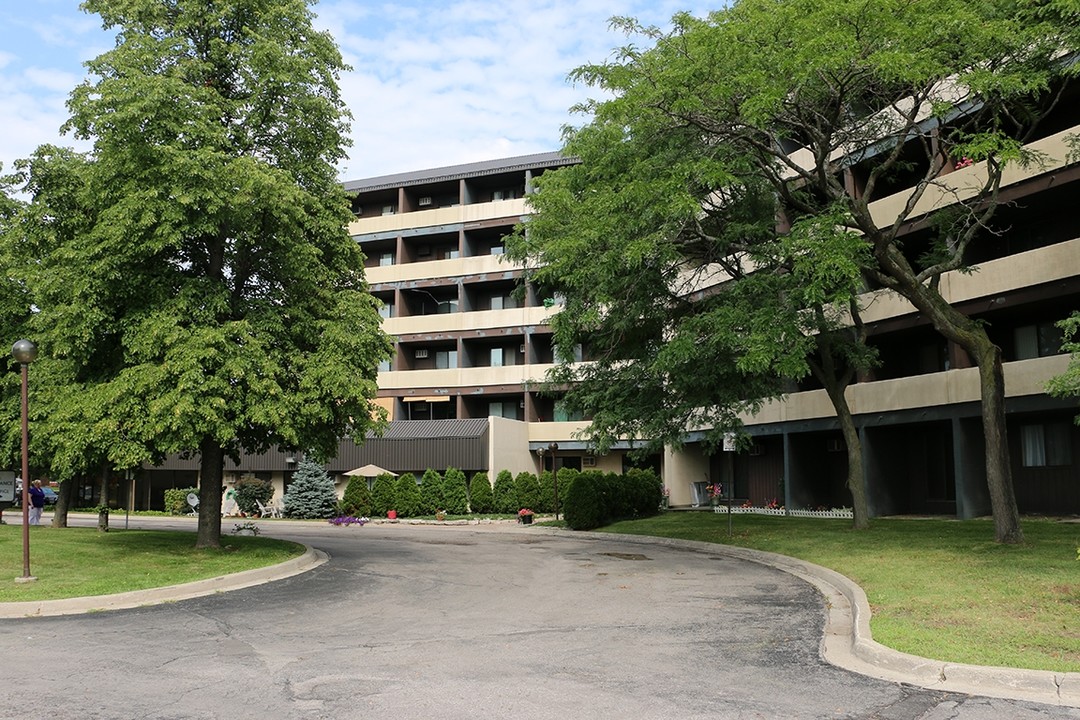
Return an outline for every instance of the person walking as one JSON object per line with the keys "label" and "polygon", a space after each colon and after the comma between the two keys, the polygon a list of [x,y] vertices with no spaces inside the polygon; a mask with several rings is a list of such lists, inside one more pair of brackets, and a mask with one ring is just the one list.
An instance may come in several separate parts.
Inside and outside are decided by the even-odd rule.
{"label": "person walking", "polygon": [[41,487],[41,480],[34,480],[28,492],[30,496],[29,521],[29,525],[39,525],[45,502],[45,494]]}

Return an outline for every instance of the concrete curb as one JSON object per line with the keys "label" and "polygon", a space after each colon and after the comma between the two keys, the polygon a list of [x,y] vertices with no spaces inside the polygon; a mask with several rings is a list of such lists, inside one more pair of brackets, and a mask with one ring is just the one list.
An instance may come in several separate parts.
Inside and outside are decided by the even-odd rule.
{"label": "concrete curb", "polygon": [[829,663],[853,672],[884,680],[936,690],[1036,702],[1053,705],[1080,708],[1080,674],[960,664],[924,658],[893,650],[874,641],[870,629],[871,611],[864,591],[850,579],[830,569],[778,554],[731,546],[703,542],[610,533],[593,533],[596,539],[616,539],[622,542],[671,546],[751,561],[769,566],[803,579],[819,590],[825,598],[827,617],[821,648],[822,657]]}
{"label": "concrete curb", "polygon": [[138,607],[193,598],[247,587],[293,576],[312,569],[328,561],[328,553],[309,547],[303,555],[279,564],[201,580],[180,585],[125,592],[116,594],[65,599],[0,603],[0,619],[70,615]]}

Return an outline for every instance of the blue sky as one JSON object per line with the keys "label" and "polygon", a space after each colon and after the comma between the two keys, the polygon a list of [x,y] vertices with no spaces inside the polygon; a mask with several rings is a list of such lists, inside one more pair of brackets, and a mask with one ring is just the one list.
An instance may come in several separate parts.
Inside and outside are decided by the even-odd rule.
{"label": "blue sky", "polygon": [[[341,78],[342,93],[354,117],[349,162],[339,170],[344,180],[559,149],[561,126],[582,121],[567,110],[590,94],[587,88],[571,86],[565,78],[570,70],[585,63],[603,61],[627,39],[608,28],[608,18],[623,14],[663,27],[681,9],[700,16],[721,4],[687,0],[538,0],[525,3],[466,0],[375,2],[368,0],[324,0],[315,6],[317,28],[331,31],[352,71]],[[5,0],[0,6],[0,161],[7,170],[16,158],[26,157],[42,142],[85,148],[58,130],[67,117],[65,102],[71,89],[85,77],[82,64],[113,45],[113,34],[103,31],[99,17],[79,11],[77,0]]]}

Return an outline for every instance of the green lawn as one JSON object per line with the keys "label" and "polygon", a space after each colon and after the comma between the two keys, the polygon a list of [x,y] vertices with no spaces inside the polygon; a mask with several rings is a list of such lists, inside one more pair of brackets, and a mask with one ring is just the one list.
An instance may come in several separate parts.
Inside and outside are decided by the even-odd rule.
{"label": "green lawn", "polygon": [[736,545],[797,557],[837,571],[857,582],[866,592],[872,609],[871,629],[875,640],[889,647],[916,655],[954,662],[1080,672],[1080,524],[1028,519],[1023,524],[1026,541],[1022,547],[994,544],[992,523],[987,520],[962,521],[906,519],[876,520],[868,531],[852,531],[849,521],[733,515],[733,536],[728,536],[728,515],[709,512],[668,512],[654,518],[616,523],[604,531],[659,536]]}
{"label": "green lawn", "polygon": [[222,535],[222,550],[198,550],[194,549],[195,535],[191,532],[152,530],[111,530],[105,534],[94,528],[57,529],[47,525],[30,527],[31,573],[38,581],[22,584],[13,581],[23,575],[22,530],[20,525],[0,525],[0,602],[53,599],[108,594],[188,582],[279,563],[302,554],[305,547],[292,542],[263,538]]}

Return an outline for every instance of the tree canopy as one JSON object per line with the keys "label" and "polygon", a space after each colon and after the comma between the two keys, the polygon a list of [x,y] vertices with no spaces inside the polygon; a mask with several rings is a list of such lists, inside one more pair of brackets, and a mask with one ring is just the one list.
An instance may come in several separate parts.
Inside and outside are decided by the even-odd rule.
{"label": "tree canopy", "polygon": [[[1024,147],[1060,97],[1076,66],[1061,59],[1076,44],[1077,10],[1068,2],[1013,3],[966,0],[890,0],[854,6],[841,0],[741,0],[703,20],[681,13],[668,33],[617,17],[612,23],[648,43],[622,47],[609,62],[582,66],[570,76],[604,92],[605,99],[584,103],[587,124],[566,130],[565,153],[579,157],[581,165],[544,174],[530,200],[535,211],[511,253],[535,266],[535,280],[566,294],[566,304],[553,323],[559,348],[588,341],[595,362],[580,368],[559,367],[550,378],[556,383],[584,382],[567,397],[593,413],[593,433],[669,440],[689,428],[724,428],[810,370],[815,358],[843,374],[870,361],[857,342],[814,347],[847,326],[857,332],[858,290],[878,289],[903,295],[980,368],[987,475],[998,540],[1021,540],[1006,443],[1001,353],[978,322],[957,311],[940,292],[938,280],[945,272],[969,269],[968,248],[986,233],[998,204],[1003,169],[1009,165],[1047,162]],[[978,165],[959,186],[947,178],[961,160]],[[927,219],[930,237],[908,244],[912,221]],[[904,192],[886,214],[874,202]]]}
{"label": "tree canopy", "polygon": [[313,30],[306,0],[86,0],[83,9],[100,15],[106,28],[118,31],[115,47],[86,64],[91,77],[71,92],[67,130],[94,143],[86,156],[47,146],[21,165],[19,180],[31,199],[4,229],[8,254],[25,259],[13,272],[35,309],[25,329],[41,346],[40,372],[53,374],[56,390],[38,400],[39,440],[61,472],[75,472],[92,457],[125,468],[172,453],[197,453],[201,460],[200,546],[219,544],[222,462],[226,454],[262,451],[273,445],[308,450],[316,457],[333,455],[341,435],[360,437],[379,420],[373,408],[377,364],[391,352],[363,275],[363,254],[347,234],[348,204],[336,179],[335,164],[345,156],[347,116],[336,82],[344,64],[330,36]]}

